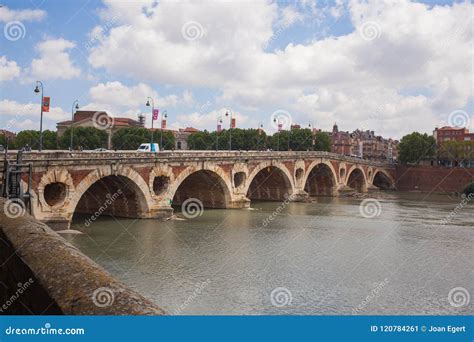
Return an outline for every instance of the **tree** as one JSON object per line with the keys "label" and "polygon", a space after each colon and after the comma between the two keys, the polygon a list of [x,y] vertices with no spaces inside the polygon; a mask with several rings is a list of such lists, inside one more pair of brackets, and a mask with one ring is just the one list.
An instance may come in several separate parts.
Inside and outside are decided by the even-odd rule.
{"label": "tree", "polygon": [[[108,142],[108,134],[103,130],[98,129],[94,127],[76,127],[73,132],[74,136],[74,144],[73,149],[77,149],[81,147],[85,150],[92,150],[98,148],[107,148]],[[59,139],[59,144],[62,149],[69,149],[70,145],[70,141],[71,133],[69,127]]]}
{"label": "tree", "polygon": [[399,146],[399,160],[403,163],[414,163],[418,164],[421,159],[425,158],[431,158],[435,157],[436,153],[436,142],[434,138],[426,134],[422,134],[417,132],[412,133],[404,136],[401,140]]}
{"label": "tree", "polygon": [[[40,132],[35,130],[25,130],[18,133],[15,139],[14,146],[19,149],[23,148],[27,145],[32,149],[39,149]],[[53,150],[57,149],[57,133],[46,129],[43,133],[43,150]]]}
{"label": "tree", "polygon": [[[206,130],[198,132],[197,132],[190,135],[187,140],[188,148],[192,150],[208,150],[215,149],[215,138],[213,141],[213,136]],[[221,141],[219,141],[219,145],[221,145]],[[219,136],[219,140],[221,139]]]}
{"label": "tree", "polygon": [[453,141],[448,141],[442,142],[438,150],[438,159],[451,161],[452,162],[462,162],[466,160],[471,160],[474,156],[474,141],[457,141],[451,140]]}
{"label": "tree", "polygon": [[315,135],[315,145],[314,149],[318,151],[325,151],[330,152],[331,150],[331,140],[329,134],[325,132],[317,132]]}
{"label": "tree", "polygon": [[114,149],[121,150],[135,150],[143,143],[150,142],[151,134],[149,130],[145,128],[139,127],[130,127],[126,128],[122,128],[113,133],[112,140],[112,145]]}

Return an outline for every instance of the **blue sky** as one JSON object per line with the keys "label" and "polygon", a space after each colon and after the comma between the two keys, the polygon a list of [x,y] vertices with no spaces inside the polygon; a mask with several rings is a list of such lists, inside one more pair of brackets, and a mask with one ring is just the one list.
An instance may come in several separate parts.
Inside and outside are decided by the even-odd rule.
{"label": "blue sky", "polygon": [[136,118],[138,112],[150,113],[145,104],[147,95],[154,97],[157,107],[168,112],[170,126],[174,128],[190,126],[214,130],[217,118],[229,108],[237,118],[237,127],[255,127],[261,122],[267,130],[274,131],[273,118],[278,115],[286,123],[311,124],[328,131],[336,121],[342,130],[371,129],[384,136],[398,138],[414,130],[431,132],[436,125],[464,125],[473,129],[472,15],[473,5],[468,1],[330,1],[284,1],[228,2],[208,1],[199,4],[195,1],[87,1],[9,0],[1,2],[0,17],[3,33],[0,39],[0,127],[15,131],[39,128],[39,97],[33,92],[35,80],[40,79],[44,84],[46,96],[51,96],[52,111],[45,117],[45,127],[54,129],[56,122],[69,119],[73,100],[78,99],[82,109],[106,110],[113,116]]}

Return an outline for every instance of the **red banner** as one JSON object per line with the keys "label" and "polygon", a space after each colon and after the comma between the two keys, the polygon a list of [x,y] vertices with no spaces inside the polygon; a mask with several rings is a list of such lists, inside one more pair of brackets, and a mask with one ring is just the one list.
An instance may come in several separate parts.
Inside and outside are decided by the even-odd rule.
{"label": "red banner", "polygon": [[237,119],[233,118],[231,120],[231,128],[236,128],[236,120]]}
{"label": "red banner", "polygon": [[218,124],[217,127],[217,132],[221,132],[222,131],[222,127],[221,124]]}
{"label": "red banner", "polygon": [[158,119],[159,109],[154,109],[153,112],[153,120],[157,120]]}
{"label": "red banner", "polygon": [[166,119],[163,119],[161,123],[161,127],[162,129],[166,129]]}
{"label": "red banner", "polygon": [[42,110],[44,112],[49,112],[50,106],[50,97],[43,97]]}

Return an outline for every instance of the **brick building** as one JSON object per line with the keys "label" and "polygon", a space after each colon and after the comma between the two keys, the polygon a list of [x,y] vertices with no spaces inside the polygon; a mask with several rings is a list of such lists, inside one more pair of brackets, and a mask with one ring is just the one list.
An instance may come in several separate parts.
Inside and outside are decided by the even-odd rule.
{"label": "brick building", "polygon": [[77,110],[74,115],[73,120],[63,121],[57,123],[57,130],[58,136],[63,135],[66,130],[71,127],[77,128],[78,127],[94,127],[102,129],[108,133],[108,148],[112,149],[112,135],[119,129],[129,127],[143,127],[143,122],[128,118],[120,117],[111,117],[106,111],[91,111]]}

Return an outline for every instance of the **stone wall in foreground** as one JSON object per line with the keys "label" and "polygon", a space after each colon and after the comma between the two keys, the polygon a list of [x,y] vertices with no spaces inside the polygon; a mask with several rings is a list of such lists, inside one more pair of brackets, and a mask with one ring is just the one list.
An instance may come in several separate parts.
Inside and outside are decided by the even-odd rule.
{"label": "stone wall in foreground", "polygon": [[396,169],[396,183],[395,185],[398,190],[406,191],[449,192],[462,192],[469,183],[474,182],[474,168],[452,168],[433,166],[421,166],[398,165]]}
{"label": "stone wall in foreground", "polygon": [[152,302],[119,281],[69,243],[46,225],[26,214],[17,216],[16,212],[11,210],[11,203],[0,197],[0,314],[55,314],[78,315],[161,315],[165,312]]}

